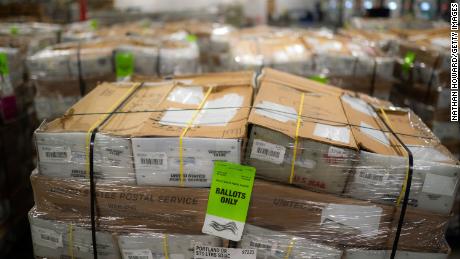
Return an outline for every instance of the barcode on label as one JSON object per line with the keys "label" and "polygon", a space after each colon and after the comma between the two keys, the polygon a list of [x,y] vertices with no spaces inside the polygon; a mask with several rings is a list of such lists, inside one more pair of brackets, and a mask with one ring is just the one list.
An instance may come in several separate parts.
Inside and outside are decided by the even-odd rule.
{"label": "barcode on label", "polygon": [[[125,249],[121,252],[123,253],[123,258],[128,259],[154,259],[154,256],[151,251],[152,250],[146,249]],[[156,256],[155,256],[156,259],[158,257]]]}
{"label": "barcode on label", "polygon": [[55,249],[59,247],[63,247],[62,235],[53,230],[39,227],[37,226],[32,225],[31,227],[32,235],[33,242],[40,246],[42,246]]}
{"label": "barcode on label", "polygon": [[158,170],[166,170],[168,166],[168,158],[166,153],[164,152],[137,152],[135,155],[136,166],[144,168],[148,168]]}
{"label": "barcode on label", "polygon": [[44,234],[41,234],[41,239],[49,241],[56,243],[58,243],[61,241],[58,238]]}
{"label": "barcode on label", "polygon": [[149,256],[142,256],[132,255],[128,255],[128,259],[149,259]]}
{"label": "barcode on label", "polygon": [[39,145],[38,147],[39,157],[41,161],[46,162],[46,161],[51,162],[66,162],[71,160],[71,152],[69,147],[61,146],[55,146]]}
{"label": "barcode on label", "polygon": [[162,166],[164,162],[164,160],[163,159],[147,158],[142,158],[140,159],[141,163],[141,164],[146,165],[160,165]]}
{"label": "barcode on label", "polygon": [[45,152],[47,158],[59,158],[63,159],[67,158],[67,153],[65,152]]}
{"label": "barcode on label", "polygon": [[258,147],[257,149],[257,153],[265,155],[272,157],[279,158],[280,154],[280,152]]}
{"label": "barcode on label", "polygon": [[368,184],[380,185],[384,184],[388,177],[388,174],[384,171],[380,170],[362,169],[358,171],[357,172],[356,177],[356,181],[361,183]]}
{"label": "barcode on label", "polygon": [[258,242],[254,241],[250,241],[250,246],[253,247],[260,249],[271,249],[272,247],[272,245]]}
{"label": "barcode on label", "polygon": [[280,164],[284,161],[285,151],[286,153],[286,148],[280,145],[278,145],[266,142],[261,140],[255,139],[253,142],[253,146],[252,148],[250,157],[253,158],[265,161],[271,162],[276,164]]}
{"label": "barcode on label", "polygon": [[379,181],[379,182],[383,181],[383,177],[385,176],[381,175],[377,175],[370,173],[362,171],[361,173],[360,171],[360,177],[371,180],[375,181]]}

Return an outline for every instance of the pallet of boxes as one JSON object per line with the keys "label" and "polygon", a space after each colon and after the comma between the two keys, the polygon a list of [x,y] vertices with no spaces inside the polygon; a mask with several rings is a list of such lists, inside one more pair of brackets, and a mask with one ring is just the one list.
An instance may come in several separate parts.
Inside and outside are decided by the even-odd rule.
{"label": "pallet of boxes", "polygon": [[433,30],[401,31],[399,32],[404,40],[399,41],[398,48],[399,59],[395,68],[395,76],[399,79],[401,83],[396,85],[392,94],[392,101],[408,106],[416,112],[428,125],[439,138],[446,147],[458,157],[460,157],[460,128],[454,123],[450,123],[450,111],[449,102],[451,94],[450,85],[450,28],[438,28]]}
{"label": "pallet of boxes", "polygon": [[[438,140],[412,112],[395,107],[386,102],[270,69],[264,69],[261,73],[245,72],[231,72],[182,77],[156,82],[130,83],[102,83],[60,117],[41,126],[35,133],[40,165],[31,177],[36,205],[29,213],[35,257],[43,258],[140,258],[389,258],[393,248],[397,258],[447,258],[449,249],[444,239],[445,224],[449,218],[460,171],[458,163]],[[207,221],[208,198],[215,195],[209,188],[221,161],[252,166],[256,171],[248,212],[239,224]],[[254,255],[232,256],[228,253],[209,255],[228,246],[254,250]],[[201,232],[210,225],[237,243]],[[236,202],[229,197],[245,199],[245,195],[219,190],[223,201]]]}
{"label": "pallet of boxes", "polygon": [[28,232],[27,215],[28,210],[33,206],[32,192],[29,179],[30,171],[34,166],[34,147],[32,137],[33,132],[38,125],[33,107],[33,92],[29,84],[27,70],[25,66],[25,60],[27,55],[47,45],[57,41],[59,27],[50,24],[30,23],[0,23],[0,157],[0,257],[7,257],[13,250],[14,245]]}
{"label": "pallet of boxes", "polygon": [[36,91],[35,104],[39,119],[54,118],[65,112],[71,106],[92,89],[100,82],[130,79],[131,75],[155,76],[160,77],[195,73],[199,71],[199,51],[196,43],[192,43],[182,40],[153,40],[149,38],[134,36],[124,36],[122,37],[109,37],[90,40],[83,42],[68,42],[54,45],[28,57],[27,62]]}
{"label": "pallet of boxes", "polygon": [[222,48],[222,61],[226,56],[226,62],[221,62],[221,66],[231,70],[236,70],[269,67],[302,76],[313,78],[355,91],[364,92],[383,99],[389,99],[391,89],[394,83],[393,73],[394,59],[372,42],[354,41],[350,38],[339,35],[327,30],[310,30],[288,29],[261,26],[253,28],[244,29],[228,34],[226,38],[220,40],[228,39],[228,48]]}

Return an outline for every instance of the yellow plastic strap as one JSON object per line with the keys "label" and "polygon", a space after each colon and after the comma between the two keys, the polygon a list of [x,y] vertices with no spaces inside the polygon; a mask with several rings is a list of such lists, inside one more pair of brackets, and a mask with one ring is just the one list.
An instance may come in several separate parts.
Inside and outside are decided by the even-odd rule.
{"label": "yellow plastic strap", "polygon": [[292,239],[289,244],[287,248],[286,254],[284,258],[285,259],[289,259],[290,256],[292,252],[292,250],[294,246],[295,241],[296,240]]}
{"label": "yellow plastic strap", "polygon": [[302,93],[299,108],[299,112],[298,112],[296,129],[295,136],[294,148],[293,152],[293,156],[291,166],[291,172],[289,180],[289,183],[292,184],[295,173],[295,163],[297,155],[298,138],[299,132],[300,127],[302,119],[301,119],[303,107],[304,99],[304,93]]}
{"label": "yellow plastic strap", "polygon": [[184,173],[183,152],[183,139],[186,134],[192,125],[199,113],[202,108],[203,107],[206,100],[209,96],[212,91],[212,87],[209,87],[203,99],[199,105],[197,109],[190,120],[187,123],[187,124],[179,138],[179,161],[180,163],[179,168],[180,186],[183,187],[184,185]]}
{"label": "yellow plastic strap", "polygon": [[99,119],[91,126],[87,132],[86,137],[85,145],[86,169],[86,178],[89,178],[90,170],[90,163],[89,158],[90,144],[92,132],[98,127],[99,127],[102,122],[109,117],[114,110],[140,86],[143,85],[141,83],[137,84],[136,84],[129,88],[129,90],[110,107],[108,112],[99,117]]}
{"label": "yellow plastic strap", "polygon": [[164,234],[163,239],[163,251],[164,257],[165,259],[169,259],[169,252],[168,239],[168,235],[166,234]]}
{"label": "yellow plastic strap", "polygon": [[68,252],[71,259],[74,259],[74,255],[73,248],[74,244],[73,243],[73,228],[72,224],[69,224],[68,227],[68,239],[69,241]]}
{"label": "yellow plastic strap", "polygon": [[[402,186],[400,193],[396,202],[396,205],[399,206],[404,197],[407,186],[409,171],[410,164],[409,163],[409,158],[407,161],[407,165],[406,170],[405,179]],[[380,110],[382,114],[384,119],[389,127],[393,128],[389,119],[386,113],[382,107],[380,107]]]}

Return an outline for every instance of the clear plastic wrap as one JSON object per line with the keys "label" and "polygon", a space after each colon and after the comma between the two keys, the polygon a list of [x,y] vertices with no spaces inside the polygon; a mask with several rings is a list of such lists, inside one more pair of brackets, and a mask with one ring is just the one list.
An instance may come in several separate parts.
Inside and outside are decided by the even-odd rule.
{"label": "clear plastic wrap", "polygon": [[[364,249],[381,248],[390,249],[397,226],[398,213],[392,206],[382,205],[299,189],[294,187],[256,179],[254,187],[247,219],[247,223],[257,226],[304,238],[314,242],[333,246],[360,247]],[[96,216],[98,229],[115,229],[127,231],[141,230],[147,228],[153,231],[169,233],[200,234],[205,215],[209,188],[190,188],[138,186],[98,183],[95,196],[98,207]],[[89,207],[89,184],[79,181],[54,178],[33,174],[32,179],[37,210],[53,219],[64,219],[77,224],[90,224]],[[443,243],[447,217],[409,209],[407,215],[399,244],[400,249],[423,251],[437,250]]]}
{"label": "clear plastic wrap", "polygon": [[[242,72],[208,76],[199,76],[142,85],[138,91],[118,111],[111,115],[110,121],[101,127],[95,138],[95,147],[94,161],[96,176],[99,180],[146,185],[178,185],[183,176],[185,186],[209,186],[213,160],[223,160],[240,163],[242,154],[242,141],[246,132],[246,123],[252,96],[252,73]],[[110,114],[112,105],[125,97],[133,87],[137,87],[141,83],[106,83],[98,87],[70,109],[68,114],[41,126],[35,134],[39,158],[39,167],[42,174],[55,177],[84,179],[86,175],[86,162],[87,132],[93,124],[98,122],[100,116],[87,114],[95,113]],[[184,171],[179,175],[181,163]],[[196,112],[197,106],[202,111]],[[182,132],[187,128],[186,135]],[[193,118],[192,124],[187,124]]]}
{"label": "clear plastic wrap", "polygon": [[[35,133],[39,158],[39,169],[31,176],[37,212],[43,218],[71,223],[113,233],[122,233],[125,250],[140,249],[144,253],[161,254],[154,240],[160,240],[167,235],[200,235],[205,219],[213,161],[221,160],[250,165],[256,167],[256,178],[252,192],[244,235],[238,247],[256,249],[258,258],[357,258],[364,257],[387,258],[396,243],[398,249],[397,258],[437,257],[442,258],[448,253],[444,238],[446,226],[450,217],[460,175],[460,164],[412,111],[395,107],[391,103],[271,69],[263,69],[261,73],[239,72],[180,77],[154,83],[106,83],[99,86],[70,109],[64,116],[41,126]],[[214,238],[208,237],[198,238],[212,246]],[[86,178],[94,174],[95,184],[90,184]],[[169,239],[177,243],[177,248],[190,245]],[[253,103],[253,86],[258,93]],[[96,204],[95,212],[91,212],[91,203]]]}
{"label": "clear plastic wrap", "polygon": [[306,67],[311,66],[311,60],[312,54],[303,43],[299,37],[299,33],[293,30],[283,29],[278,29],[267,27],[257,27],[255,28],[243,29],[231,35],[230,40],[230,68],[235,70],[246,69],[250,69],[262,66],[268,66],[285,71],[297,74],[303,75]]}
{"label": "clear plastic wrap", "polygon": [[0,23],[0,46],[4,46],[18,48],[23,56],[30,55],[48,46],[57,43],[59,40],[59,36],[61,31],[61,27],[55,24],[37,23]]}
{"label": "clear plastic wrap", "polygon": [[114,58],[119,53],[131,53],[134,61],[134,74],[150,76],[162,76],[188,74],[199,72],[199,51],[195,43],[170,41],[164,42],[150,41],[136,37],[125,37],[123,38],[108,38],[80,43],[71,42],[56,45],[39,52],[28,58],[27,62],[33,83],[37,91],[36,98],[36,104],[39,119],[53,118],[63,113],[83,95],[93,88],[101,81],[114,81],[116,72]]}
{"label": "clear plastic wrap", "polygon": [[[246,154],[246,162],[256,168],[258,175],[267,179],[293,184],[308,189],[383,203],[395,204],[399,200],[407,172],[407,159],[401,151],[401,145],[394,138],[377,113],[372,106],[388,109],[386,104],[380,103],[379,106],[369,104],[364,97],[350,95],[346,93],[311,87],[304,87],[305,91],[302,95],[302,85],[307,85],[308,81],[291,77],[292,83],[273,85],[281,78],[287,80],[288,76],[270,71],[260,77],[259,90],[249,120],[253,125],[251,131]],[[458,187],[460,172],[460,164],[413,112],[394,109],[385,113],[395,131],[412,152],[414,160],[411,194],[409,206],[447,215],[451,212]],[[290,102],[286,100],[300,100],[305,99],[300,126],[298,120],[299,101]],[[292,139],[296,133],[296,124],[299,136],[295,143]],[[289,90],[296,86],[297,91]]]}
{"label": "clear plastic wrap", "polygon": [[229,35],[229,61],[227,65],[232,69],[243,69],[265,66],[307,77],[321,77],[338,86],[356,91],[369,93],[388,100],[393,81],[394,57],[388,56],[379,45],[373,44],[367,41],[359,42],[340,35],[335,35],[330,32],[322,30],[311,30],[307,31],[265,27],[255,27],[257,28],[244,29]]}

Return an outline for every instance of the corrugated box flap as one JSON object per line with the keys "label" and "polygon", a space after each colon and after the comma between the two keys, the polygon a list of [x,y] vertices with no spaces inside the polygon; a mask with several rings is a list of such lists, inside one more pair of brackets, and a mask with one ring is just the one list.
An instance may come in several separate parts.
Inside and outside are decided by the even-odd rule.
{"label": "corrugated box flap", "polygon": [[392,155],[398,155],[398,144],[397,140],[386,127],[372,106],[362,99],[354,95],[345,94],[340,98],[347,117],[352,127],[353,134],[360,149],[366,150],[381,154]]}
{"label": "corrugated box flap", "polygon": [[302,93],[304,96],[301,120],[298,135],[303,138],[306,138],[335,145],[356,149],[357,147],[348,122],[339,99],[338,95],[329,93],[329,92],[314,91],[315,87],[308,87],[303,88],[304,85],[297,85],[294,89],[290,85],[286,85],[277,80],[266,80],[267,74],[263,78],[248,122],[275,130],[294,138],[296,134],[297,121],[301,103]]}
{"label": "corrugated box flap", "polygon": [[[158,110],[162,112],[151,113],[148,119],[137,132],[132,135],[137,136],[165,136],[176,137],[181,135],[186,127],[191,126],[184,137],[236,138],[244,138],[247,129],[246,126],[252,99],[252,94],[253,90],[250,84],[230,86],[217,86],[213,84],[208,85],[177,85],[168,93],[168,97],[164,99],[158,106]],[[174,100],[177,95],[179,99],[182,91],[192,97],[180,100]],[[213,88],[206,99],[206,96],[210,86]],[[196,109],[202,104],[202,109]]]}
{"label": "corrugated box flap", "polygon": [[[43,129],[49,132],[62,132],[69,131],[86,132],[97,122],[115,108],[117,102],[123,101],[122,107],[116,112],[111,114],[108,120],[100,127],[99,132],[122,136],[156,136],[177,137],[181,135],[188,126],[185,137],[234,138],[244,138],[253,93],[251,73],[244,72],[242,73],[233,73],[225,78],[221,78],[212,76],[198,77],[188,80],[187,79],[152,83],[145,83],[128,99],[124,101],[130,88],[139,83],[111,84],[103,84],[90,93],[70,109],[67,115],[48,124]],[[237,79],[232,83],[231,76]],[[209,88],[213,89],[208,93]]]}
{"label": "corrugated box flap", "polygon": [[269,68],[264,68],[261,76],[260,80],[264,82],[270,82],[284,85],[302,91],[308,91],[317,93],[321,93],[336,96],[341,96],[346,90],[336,87],[321,83],[294,75]]}
{"label": "corrugated box flap", "polygon": [[101,117],[109,112],[116,102],[126,95],[130,88],[134,86],[134,83],[103,83],[89,93],[69,109],[65,115],[46,124],[42,129],[48,132],[87,132]]}

